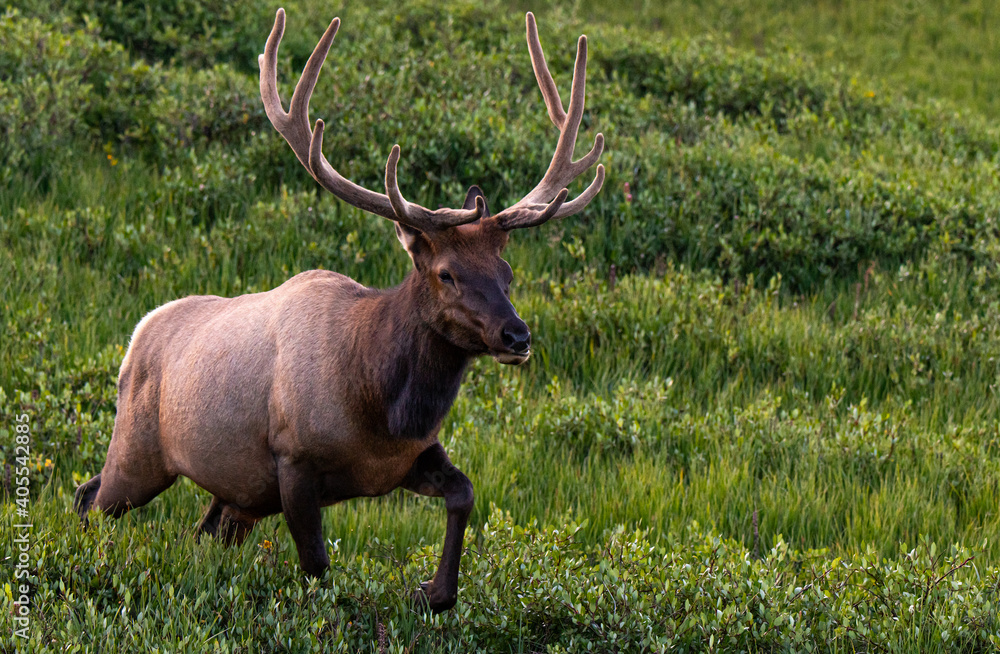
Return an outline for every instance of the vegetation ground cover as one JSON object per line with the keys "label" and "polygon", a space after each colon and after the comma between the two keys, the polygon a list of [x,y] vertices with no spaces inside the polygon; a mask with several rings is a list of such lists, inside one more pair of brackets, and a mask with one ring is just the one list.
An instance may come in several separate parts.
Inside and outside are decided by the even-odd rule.
{"label": "vegetation ground cover", "polygon": [[[275,9],[255,1],[238,12],[192,3],[15,2],[0,19],[0,446],[9,471],[27,466],[31,483],[31,642],[11,637],[17,585],[7,578],[0,645],[8,651],[536,651],[987,651],[1000,645],[1000,269],[998,131],[981,113],[955,111],[965,101],[990,115],[991,107],[929,82],[890,91],[902,76],[867,78],[879,51],[861,49],[855,73],[829,68],[804,35],[801,49],[726,43],[679,15],[680,38],[622,23],[590,6],[539,11],[542,39],[557,80],[568,80],[576,34],[590,34],[591,60],[583,141],[600,129],[608,140],[606,187],[584,215],[515,236],[507,254],[515,272],[514,301],[535,336],[536,355],[521,369],[478,361],[441,433],[442,443],[477,488],[457,610],[435,618],[414,612],[409,591],[433,569],[445,525],[442,502],[401,493],[332,507],[323,514],[334,566],[322,582],[305,581],[281,517],[267,519],[239,551],[190,538],[208,496],[186,481],[118,522],[99,519],[84,533],[69,508],[73,489],[101,467],[113,424],[116,373],[134,324],[158,304],[193,292],[232,295],[272,288],[297,272],[323,266],[375,287],[399,283],[409,266],[387,223],[322,195],[266,121],[257,95],[256,58]],[[483,186],[493,207],[507,206],[539,179],[555,142],[523,46],[523,16],[495,4],[408,2],[344,8],[343,26],[311,105],[336,131],[327,155],[348,177],[375,188],[391,144],[403,145],[402,191],[425,206],[458,202],[471,182]],[[291,4],[282,58],[285,97],[331,9],[305,0]],[[16,415],[30,415],[33,456],[21,467],[13,447]],[[4,535],[18,523],[10,473],[5,475]],[[960,79],[969,62],[945,48],[938,66]],[[801,22],[803,11],[774,5],[773,21]],[[4,537],[0,557],[13,569],[16,543]],[[858,9],[852,18],[871,32],[876,20]]]}

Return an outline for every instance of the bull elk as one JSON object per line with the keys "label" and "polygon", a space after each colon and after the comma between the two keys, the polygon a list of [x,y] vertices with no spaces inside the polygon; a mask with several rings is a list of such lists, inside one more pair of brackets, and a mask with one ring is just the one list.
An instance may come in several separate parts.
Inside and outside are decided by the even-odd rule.
{"label": "bull elk", "polygon": [[569,110],[565,111],[541,50],[533,14],[526,15],[528,49],[549,117],[560,132],[551,164],[536,187],[515,204],[493,216],[479,187],[472,186],[461,209],[429,209],[404,200],[397,183],[398,144],[391,149],[385,171],[385,194],[370,191],[342,177],[323,155],[324,121],[310,128],[308,103],[341,21],[335,17],[310,56],[285,113],[276,88],[277,52],[286,20],[280,8],[260,60],[260,94],[270,121],[319,184],[346,203],[395,222],[396,235],[413,261],[413,269],[399,286],[386,290],[369,289],[342,275],[318,270],[303,272],[270,291],[231,298],[192,296],[164,304],[144,317],[135,328],[119,373],[117,415],[106,461],[100,473],[76,489],[75,508],[84,521],[92,505],[115,517],[149,502],[183,474],[214,496],[196,531],[240,544],[263,517],[283,512],[305,573],[319,577],[330,564],[321,529],[321,507],[359,496],[379,496],[401,487],[422,495],[444,498],[448,518],[441,562],[433,579],[415,590],[415,596],[436,612],[455,605],[462,542],[473,503],[473,484],[451,462],[436,436],[472,358],[487,353],[503,364],[522,364],[530,355],[530,332],[508,299],[513,270],[501,257],[511,230],[531,227],[581,211],[602,188],[605,168],[599,164],[593,182],[576,198],[567,202],[567,185],[596,163],[603,150],[603,136],[599,133],[590,152],[576,162],[571,159],[584,109],[587,39],[579,37]]}

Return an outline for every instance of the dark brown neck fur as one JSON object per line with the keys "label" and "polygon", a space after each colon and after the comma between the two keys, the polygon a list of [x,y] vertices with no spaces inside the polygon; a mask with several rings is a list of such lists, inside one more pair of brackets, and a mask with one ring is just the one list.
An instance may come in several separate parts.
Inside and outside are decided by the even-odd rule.
{"label": "dark brown neck fur", "polygon": [[421,276],[414,270],[398,287],[378,292],[363,306],[364,318],[359,324],[354,354],[364,362],[365,379],[357,380],[368,423],[366,427],[393,437],[422,439],[436,431],[456,398],[465,370],[474,353],[466,352],[451,343],[435,330],[422,316],[429,292]]}

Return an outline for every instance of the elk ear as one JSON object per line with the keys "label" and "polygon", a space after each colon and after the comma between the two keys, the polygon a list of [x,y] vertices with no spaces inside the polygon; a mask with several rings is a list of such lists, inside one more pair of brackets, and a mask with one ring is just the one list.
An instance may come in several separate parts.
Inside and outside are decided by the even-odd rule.
{"label": "elk ear", "polygon": [[423,233],[418,230],[395,221],[395,229],[397,237],[400,242],[406,250],[415,264],[419,255],[426,249],[427,244],[427,240]]}
{"label": "elk ear", "polygon": [[481,190],[477,185],[474,185],[469,188],[463,207],[464,210],[474,209],[476,206],[476,198],[479,197],[483,198],[483,203],[486,208],[481,217],[482,218],[490,217],[491,216],[485,196]]}

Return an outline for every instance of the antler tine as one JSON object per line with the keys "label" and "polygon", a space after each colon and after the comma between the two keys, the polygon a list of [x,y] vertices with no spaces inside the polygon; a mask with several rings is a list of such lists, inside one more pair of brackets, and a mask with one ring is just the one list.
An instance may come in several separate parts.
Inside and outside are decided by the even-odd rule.
{"label": "antler tine", "polygon": [[512,207],[497,214],[494,218],[498,226],[505,231],[509,231],[513,229],[532,227],[542,224],[555,216],[563,205],[568,195],[568,189],[563,188],[553,201],[543,207],[524,207],[518,208]]}
{"label": "antler tine", "polygon": [[585,35],[581,35],[578,40],[578,45],[573,77],[571,85],[571,96],[568,114],[562,126],[559,140],[549,170],[571,162],[580,123],[582,119],[585,101],[586,79],[586,68],[588,56],[587,39]]}
{"label": "antler tine", "polygon": [[258,57],[260,69],[260,90],[266,113],[272,124],[289,144],[301,163],[322,186],[342,200],[358,208],[423,231],[440,229],[477,220],[485,213],[485,202],[477,202],[477,208],[470,210],[441,209],[434,211],[405,201],[399,192],[395,177],[395,167],[398,160],[398,145],[393,150],[395,161],[391,153],[392,181],[391,187],[387,168],[387,191],[394,192],[394,198],[365,189],[340,175],[329,163],[322,151],[325,126],[323,120],[317,120],[314,128],[310,128],[308,115],[309,103],[323,65],[340,25],[340,18],[334,18],[312,53],[294,90],[288,112],[283,109],[277,89],[277,53],[285,26],[285,11],[278,8],[274,25],[267,40],[264,53]]}
{"label": "antler tine", "polygon": [[444,208],[436,210],[429,210],[419,205],[411,204],[404,199],[398,187],[397,174],[397,165],[400,155],[400,145],[393,146],[387,161],[385,180],[387,195],[396,214],[401,222],[413,225],[422,230],[433,229],[442,229],[468,223],[478,219],[486,212],[486,204],[482,196],[476,196],[474,209],[456,209]]}
{"label": "antler tine", "polygon": [[312,135],[308,115],[308,105],[326,57],[339,28],[340,18],[334,18],[313,51],[293,92],[288,112],[284,111],[277,88],[277,53],[285,28],[285,11],[278,8],[274,25],[266,43],[265,52],[258,57],[260,72],[260,90],[266,114],[279,133],[285,138],[301,163],[311,172],[309,164],[309,147]]}
{"label": "antler tine", "polygon": [[514,229],[532,227],[540,225],[552,218],[559,218],[575,214],[585,208],[601,189],[605,178],[605,167],[599,163],[594,180],[585,190],[570,202],[565,202],[569,190],[565,188],[560,191],[552,202],[544,206],[512,207],[496,215],[495,219],[500,227],[507,231]]}
{"label": "antler tine", "polygon": [[[601,189],[604,179],[604,168],[600,165],[595,178],[587,189],[571,202],[562,202],[554,211],[550,211],[551,198],[596,162],[604,150],[604,136],[597,133],[592,149],[577,161],[571,160],[584,109],[586,89],[587,39],[585,35],[579,36],[568,114],[564,109],[548,67],[539,41],[535,19],[530,11],[526,16],[527,41],[533,69],[551,120],[560,132],[553,158],[542,180],[520,201],[497,216],[498,224],[510,225],[510,229],[541,224],[540,216],[545,215],[545,220],[573,215],[583,209]],[[510,211],[511,216],[503,216]]]}
{"label": "antler tine", "polygon": [[566,116],[554,81],[548,69],[543,50],[538,36],[535,18],[532,12],[527,12],[526,16],[527,36],[530,57],[534,73],[546,104],[549,116],[553,123],[558,129],[562,129]]}
{"label": "antler tine", "polygon": [[595,178],[587,188],[575,198],[571,201],[563,204],[553,217],[560,218],[575,214],[584,209],[600,191],[603,185],[605,177],[605,168],[603,164],[599,164],[596,171]]}

